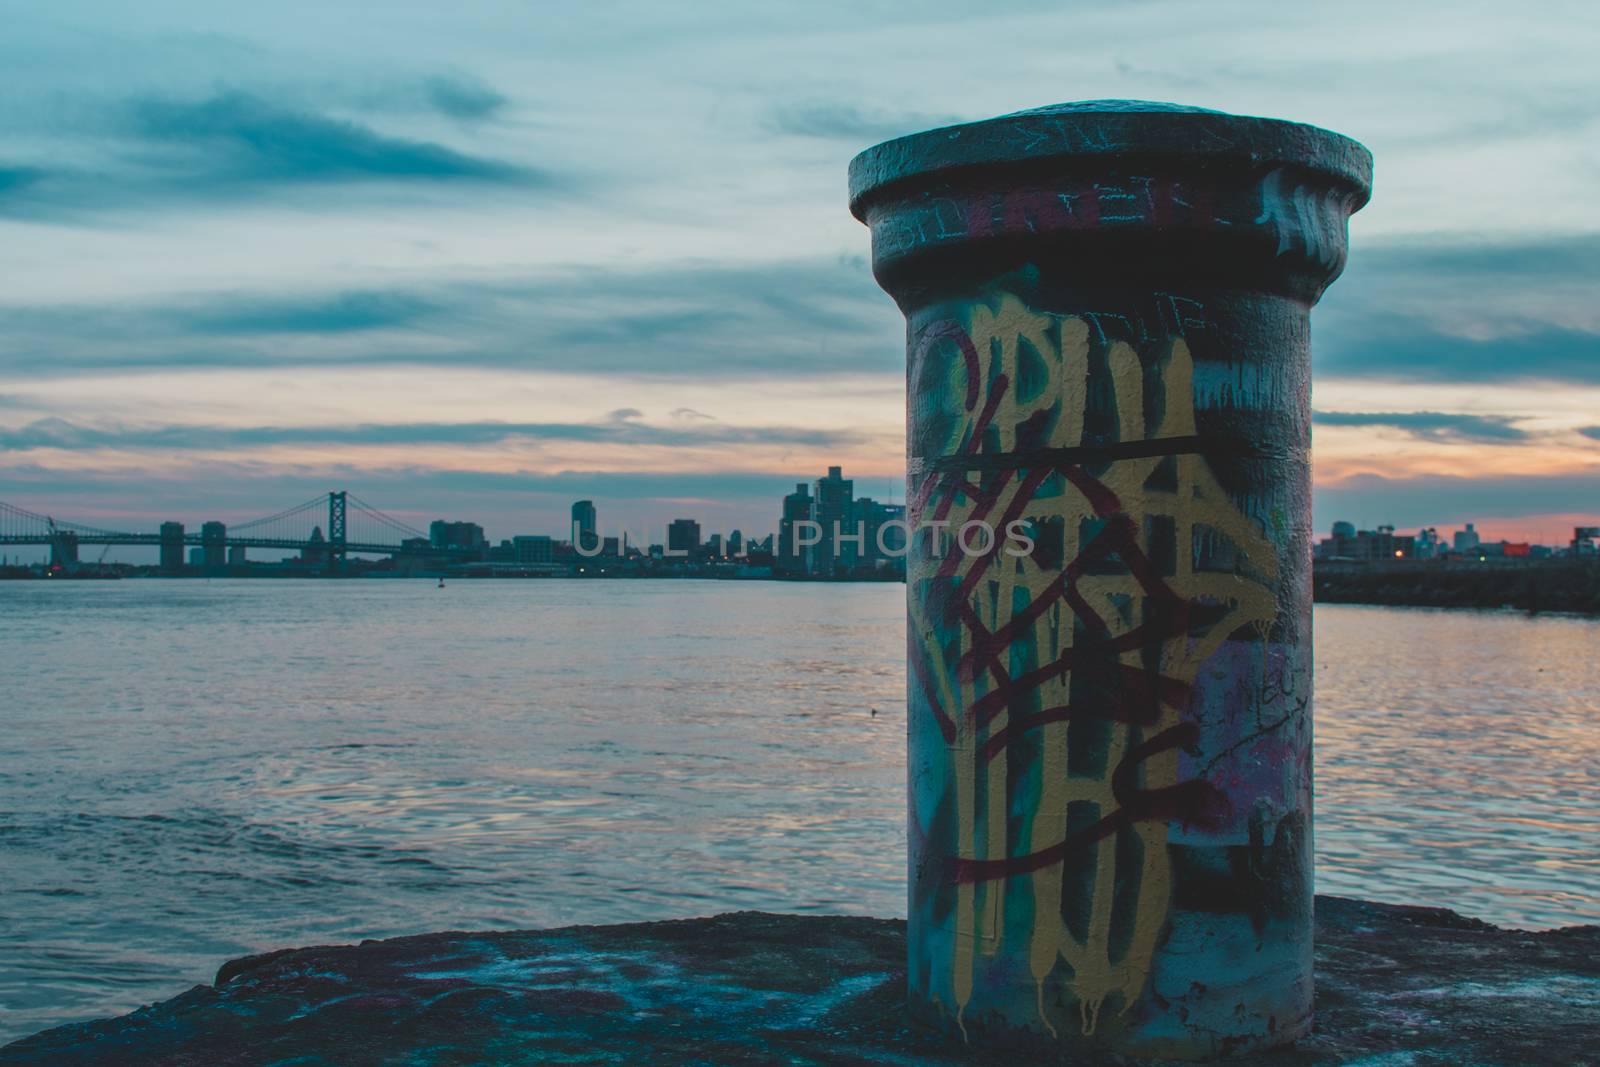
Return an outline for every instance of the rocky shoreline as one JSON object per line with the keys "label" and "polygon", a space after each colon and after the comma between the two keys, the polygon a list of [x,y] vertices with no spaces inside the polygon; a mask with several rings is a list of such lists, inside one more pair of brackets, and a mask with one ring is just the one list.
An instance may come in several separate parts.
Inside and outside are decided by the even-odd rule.
{"label": "rocky shoreline", "polygon": [[1313,597],[1318,603],[1352,603],[1392,606],[1510,609],[1532,613],[1564,613],[1600,615],[1600,564],[1589,561],[1574,563],[1559,560],[1543,562],[1421,563],[1409,561],[1357,563],[1318,562],[1313,571]]}
{"label": "rocky shoreline", "polygon": [[[701,919],[537,931],[431,934],[346,946],[291,949],[229,962],[212,983],[122,1017],[54,1028],[0,1049],[0,1064],[30,1067],[88,1065],[439,1066],[461,1064],[1008,1064],[1050,1061],[1041,1050],[966,1048],[909,1028],[904,1019],[904,922],[891,920],[746,912]],[[1361,1064],[1365,1067],[1600,1064],[1600,925],[1539,932],[1501,929],[1448,911],[1321,897],[1317,899],[1317,1018],[1314,1033],[1292,1048],[1229,1063],[1271,1065]]]}

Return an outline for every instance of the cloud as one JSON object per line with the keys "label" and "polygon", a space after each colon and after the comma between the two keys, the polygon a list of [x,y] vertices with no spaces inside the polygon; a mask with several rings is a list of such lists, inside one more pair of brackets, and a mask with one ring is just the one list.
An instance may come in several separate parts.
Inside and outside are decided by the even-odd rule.
{"label": "cloud", "polygon": [[1328,529],[1335,520],[1351,521],[1365,527],[1388,522],[1402,529],[1475,520],[1476,516],[1514,517],[1576,512],[1593,509],[1593,501],[1600,497],[1600,465],[1587,471],[1554,475],[1468,478],[1436,475],[1394,479],[1370,473],[1315,487],[1316,529]]}
{"label": "cloud", "polygon": [[1121,77],[1145,84],[1154,84],[1187,91],[1210,90],[1222,76],[1233,80],[1240,75],[1235,68],[1224,72],[1208,64],[1207,72],[1202,75],[1175,70],[1134,64],[1118,58],[1113,63],[1113,68]]}
{"label": "cloud", "polygon": [[236,525],[334,489],[346,489],[397,518],[422,528],[435,517],[467,518],[484,524],[492,540],[525,533],[565,534],[571,501],[591,498],[600,505],[600,523],[609,535],[625,524],[637,541],[642,533],[660,542],[666,515],[685,514],[707,520],[707,530],[739,527],[759,535],[775,527],[784,494],[792,491],[798,476],[789,472],[709,471],[618,472],[614,471],[497,472],[412,466],[370,470],[334,463],[311,469],[224,461],[208,466],[203,478],[186,470],[180,478],[153,472],[141,479],[138,494],[130,498],[125,471],[81,469],[65,484],[59,470],[27,465],[0,468],[0,500],[73,522],[111,529],[152,532],[160,521],[175,519],[193,525],[216,518]]}
{"label": "cloud", "polygon": [[1377,412],[1341,412],[1315,411],[1313,415],[1314,422],[1324,425],[1354,427],[1386,427],[1398,429],[1424,440],[1500,444],[1525,440],[1530,434],[1515,426],[1516,419],[1508,416],[1420,412],[1393,413]]}
{"label": "cloud", "polygon": [[1447,146],[1466,143],[1476,146],[1487,142],[1529,140],[1550,133],[1569,134],[1580,133],[1600,118],[1600,108],[1596,107],[1592,92],[1585,86],[1572,86],[1559,93],[1526,99],[1507,98],[1497,102],[1497,113],[1472,115],[1441,127],[1431,134],[1419,130],[1408,140],[1411,147]]}
{"label": "cloud", "polygon": [[420,491],[431,486],[446,486],[458,490],[513,493],[549,493],[569,500],[585,497],[646,500],[681,499],[754,498],[769,501],[775,519],[785,492],[792,492],[796,477],[789,474],[731,471],[630,472],[573,470],[547,473],[533,472],[509,473],[415,469],[402,472],[390,472],[383,476],[383,484]]}
{"label": "cloud", "polygon": [[1584,436],[1600,441],[1600,426],[1582,427],[1577,431]]}
{"label": "cloud", "polygon": [[1379,274],[1413,274],[1419,279],[1451,287],[1465,281],[1496,282],[1513,277],[1541,283],[1570,281],[1577,277],[1593,277],[1600,269],[1600,234],[1581,234],[1558,237],[1535,237],[1520,239],[1427,238],[1392,239],[1360,253]]}
{"label": "cloud", "polygon": [[40,181],[47,173],[39,168],[30,167],[0,166],[0,194],[21,190]]}
{"label": "cloud", "polygon": [[[500,506],[494,496],[521,498],[531,494],[549,494],[569,502],[583,498],[622,500],[750,499],[769,503],[775,520],[783,495],[792,491],[799,476],[788,472],[714,471],[527,471],[505,472],[417,466],[368,469],[333,463],[314,472],[281,467],[268,468],[242,462],[217,464],[207,479],[164,479],[154,472],[140,483],[155,507],[214,514],[233,511],[235,520],[263,515],[333,488],[347,488],[383,510],[403,516],[443,507],[438,497],[457,493],[467,505]],[[0,469],[0,500],[26,508],[62,488],[61,471],[48,467],[21,465]],[[87,469],[74,475],[69,486],[74,499],[84,500],[101,493],[125,499],[128,487],[125,472]]]}
{"label": "cloud", "polygon": [[618,445],[683,447],[767,444],[845,448],[865,439],[857,433],[778,426],[732,426],[725,423],[663,426],[642,422],[643,414],[635,409],[619,409],[594,422],[554,423],[469,422],[459,423],[390,423],[314,426],[257,426],[84,424],[55,417],[40,418],[13,428],[0,427],[0,452],[47,448],[79,451],[103,449],[187,451],[227,451],[283,445],[489,445],[519,439],[531,441],[571,441]]}
{"label": "cloud", "polygon": [[1545,328],[1484,338],[1453,335],[1415,319],[1407,319],[1374,311],[1361,326],[1318,332],[1314,353],[1315,370],[1330,377],[1409,381],[1454,382],[1502,382],[1525,381],[1600,383],[1600,334],[1582,330]]}
{"label": "cloud", "polygon": [[[843,373],[897,374],[903,359],[903,321],[874,283],[863,258],[811,258],[748,263],[668,262],[651,266],[577,266],[481,281],[423,277],[389,286],[328,292],[290,290],[176,295],[162,304],[112,304],[0,309],[0,373],[28,376],[91,368],[424,364],[505,367],[658,377],[794,378]],[[1319,379],[1472,383],[1528,380],[1600,384],[1600,309],[1591,296],[1600,283],[1600,237],[1485,245],[1419,244],[1357,250],[1349,276],[1335,285],[1313,316],[1313,360]],[[1511,440],[1515,433],[1487,422],[1410,429],[1458,438]]]}
{"label": "cloud", "polygon": [[128,108],[129,133],[146,142],[194,151],[183,162],[201,168],[203,180],[264,181],[336,181],[357,179],[506,181],[524,178],[522,170],[504,163],[474,157],[434,143],[390,137],[355,122],[279,105],[250,92],[231,90],[197,101],[151,98],[134,101]]}
{"label": "cloud", "polygon": [[846,374],[894,374],[903,367],[903,322],[858,258],[740,264],[672,263],[646,269],[574,268],[490,282],[418,281],[415,285],[330,293],[227,293],[179,296],[164,304],[0,308],[0,373],[20,377],[57,376],[93,369],[435,364],[453,368],[476,366],[654,378],[781,379]]}
{"label": "cloud", "polygon": [[1313,316],[1315,367],[1320,376],[1420,381],[1539,381],[1600,382],[1600,307],[1592,298],[1600,282],[1600,233],[1562,238],[1486,241],[1398,241],[1353,249],[1348,274],[1333,286]]}
{"label": "cloud", "polygon": [[[418,188],[460,185],[553,188],[561,184],[550,172],[463,151],[435,141],[395,136],[358,121],[339,116],[286,92],[277,97],[242,89],[226,89],[195,96],[146,94],[105,106],[63,108],[49,164],[0,163],[0,217],[82,222],[120,209],[191,209],[199,202],[231,201],[322,186],[380,183]],[[504,100],[491,90],[464,80],[435,79],[423,82],[424,109],[470,120],[494,114]]]}
{"label": "cloud", "polygon": [[81,448],[85,438],[84,430],[69,421],[58,417],[51,416],[32,421],[14,431],[0,428],[0,450],[20,450],[26,448]]}
{"label": "cloud", "polygon": [[424,87],[427,99],[436,110],[451,117],[464,120],[475,120],[487,118],[502,110],[508,102],[508,98],[494,89],[474,79],[460,76],[437,76],[425,80]]}
{"label": "cloud", "polygon": [[301,299],[274,299],[247,295],[215,299],[192,311],[178,313],[176,319],[197,332],[226,334],[333,333],[398,327],[417,321],[437,309],[434,304],[413,293],[377,290],[345,292],[326,297]]}
{"label": "cloud", "polygon": [[834,101],[812,101],[777,105],[768,112],[766,126],[772,132],[786,135],[867,143],[881,141],[931,128],[947,126],[963,121],[958,116],[907,112],[893,112],[865,109],[852,104]]}

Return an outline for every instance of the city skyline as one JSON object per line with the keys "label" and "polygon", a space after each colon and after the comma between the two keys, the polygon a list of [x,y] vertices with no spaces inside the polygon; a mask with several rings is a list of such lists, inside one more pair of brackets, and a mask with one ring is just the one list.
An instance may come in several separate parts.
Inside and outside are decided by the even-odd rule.
{"label": "city skyline", "polygon": [[[830,524],[843,520],[845,531],[865,526],[869,542],[875,539],[878,526],[886,520],[904,521],[904,505],[854,494],[854,479],[844,477],[842,465],[830,463],[824,476],[798,482],[774,504],[769,516],[745,526],[716,527],[695,514],[680,514],[657,525],[608,520],[594,497],[569,502],[566,522],[551,529],[524,524],[503,531],[487,526],[469,512],[445,517],[416,509],[390,509],[394,516],[415,518],[418,529],[426,528],[435,546],[454,541],[457,531],[468,531],[485,550],[531,539],[571,545],[580,531],[596,538],[590,549],[615,554],[612,542],[637,550],[678,547],[674,540],[693,527],[694,548],[723,543],[723,539],[736,535],[746,546],[767,540],[780,559],[791,555],[802,561],[789,569],[792,574],[815,568],[814,558],[850,555],[834,551]],[[1433,537],[1447,549],[1508,544],[1563,551],[1579,530],[1594,530],[1600,522],[1600,511],[1574,514],[1572,526],[1531,537],[1506,537],[1472,519],[1457,523],[1420,523],[1412,534],[1394,522],[1377,522],[1359,531],[1363,545],[1376,533],[1384,547],[1373,558],[1388,557],[1394,544],[1406,545],[1401,555],[1411,558],[1416,541],[1418,558],[1431,558],[1432,551],[1423,551]],[[1331,547],[1342,539],[1355,544],[1359,524],[1337,518],[1325,528],[1314,530],[1313,543],[1318,557],[1340,555]],[[174,526],[179,533],[228,526],[229,522],[258,520],[259,513],[232,519],[162,518],[159,524],[163,533]],[[817,523],[823,532],[816,543],[797,549],[790,544],[790,525],[798,519]],[[137,555],[149,547],[121,547],[106,556],[108,562],[141,562]],[[27,547],[12,546],[11,559],[26,561],[30,553]],[[62,523],[83,522],[84,515],[51,516]],[[32,554],[48,559],[50,549],[39,545]],[[150,533],[155,531],[126,527],[126,533]],[[865,511],[852,510],[854,505],[866,505]]]}
{"label": "city skyline", "polygon": [[[641,559],[668,565],[749,564],[736,576],[820,579],[903,576],[909,532],[905,506],[854,494],[854,483],[834,464],[826,474],[784,496],[774,530],[711,530],[692,517],[676,517],[658,532],[647,526],[606,528],[592,498],[572,502],[566,529],[553,534],[525,530],[496,538],[469,517],[436,518],[414,527],[349,490],[332,490],[293,507],[247,520],[234,527],[214,518],[194,526],[177,519],[162,520],[157,531],[100,528],[73,518],[40,514],[0,500],[0,546],[7,550],[1,562],[26,568],[47,564],[51,573],[99,575],[110,565],[141,567],[166,576],[263,572],[260,563],[337,576],[372,571],[372,558],[388,560],[376,570],[413,574],[422,567],[491,565],[522,576],[559,571],[581,576],[589,563],[597,575],[619,576],[619,562]],[[92,561],[81,552],[103,547]],[[154,550],[157,563],[137,558]]]}
{"label": "city skyline", "polygon": [[[490,526],[553,525],[582,495],[637,526],[696,512],[720,528],[749,527],[800,473],[842,462],[876,496],[904,477],[902,324],[866,269],[867,233],[844,210],[844,168],[854,152],[894,134],[1071,98],[1144,97],[1310,121],[1363,139],[1378,159],[1374,201],[1352,222],[1352,264],[1314,316],[1316,526],[1462,524],[1510,539],[1555,538],[1600,502],[1600,237],[1586,40],[1597,15],[1580,5],[1543,21],[1489,8],[1463,9],[1450,20],[1391,6],[1198,12],[1169,4],[1074,12],[1026,4],[925,10],[821,6],[786,13],[707,8],[688,19],[640,5],[550,15],[530,35],[518,14],[487,9],[447,24],[428,6],[393,5],[380,22],[356,7],[284,4],[243,13],[181,2],[50,9],[10,4],[0,60],[14,76],[0,124],[0,221],[12,267],[0,308],[0,498],[95,521],[249,517],[256,501],[298,499],[342,483],[445,515],[475,509]],[[1211,58],[1205,73],[1180,75],[1199,48]]]}
{"label": "city skyline", "polygon": [[[480,521],[481,509],[473,509],[470,500],[459,513],[445,515],[426,507],[388,507],[387,512],[424,530],[442,524],[464,523],[477,526],[491,544],[521,536],[535,535],[570,541],[573,528],[581,522],[575,513],[579,505],[587,505],[592,527],[599,537],[610,538],[626,534],[631,544],[664,543],[670,525],[685,518],[694,521],[708,534],[740,533],[747,538],[762,539],[776,534],[781,521],[781,491],[774,496],[770,516],[756,518],[747,525],[720,526],[702,520],[702,515],[673,513],[666,521],[630,521],[614,516],[606,517],[603,497],[567,501],[564,517],[543,524],[538,520],[510,519],[503,529]],[[155,533],[160,526],[175,523],[193,532],[216,522],[226,526],[260,519],[273,504],[256,500],[225,511],[203,506],[187,514],[164,513],[151,519],[139,511],[133,515],[138,521],[119,525],[117,520],[130,517],[123,511],[106,516],[64,510],[46,513],[28,501],[0,500],[0,504],[9,504],[45,516],[66,526],[74,524],[99,525],[131,533]],[[118,549],[108,558],[121,561],[126,551],[142,551],[138,548]],[[893,497],[900,497],[900,485],[885,487]],[[786,490],[794,484],[792,475],[780,486]]]}

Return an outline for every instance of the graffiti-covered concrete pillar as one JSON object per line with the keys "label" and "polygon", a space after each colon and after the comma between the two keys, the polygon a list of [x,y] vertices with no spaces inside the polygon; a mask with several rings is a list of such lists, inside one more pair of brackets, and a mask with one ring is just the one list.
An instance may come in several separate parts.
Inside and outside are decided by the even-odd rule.
{"label": "graffiti-covered concrete pillar", "polygon": [[1372,157],[1356,142],[1314,127],[1160,104],[1097,102],[1052,107],[901,138],[865,151],[851,164],[851,211],[872,228],[874,273],[908,318],[908,521],[918,528],[909,560],[910,993],[914,1015],[977,1042],[1033,1040],[1156,1056],[1204,1058],[1292,1040],[1309,1029],[1312,998],[1312,887],[1309,310],[1345,263],[1347,217],[1368,199]]}

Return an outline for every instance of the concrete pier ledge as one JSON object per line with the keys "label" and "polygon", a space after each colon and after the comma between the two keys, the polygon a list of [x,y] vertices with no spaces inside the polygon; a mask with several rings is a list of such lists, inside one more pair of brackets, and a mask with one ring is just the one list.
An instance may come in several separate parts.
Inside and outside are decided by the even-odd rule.
{"label": "concrete pier ledge", "polygon": [[[703,919],[520,932],[430,934],[347,946],[292,949],[229,962],[213,982],[123,1017],[51,1029],[0,1049],[0,1065],[280,1065],[346,1067],[354,1065],[561,1064],[1012,1064],[1052,1062],[1059,1050],[962,1046],[911,1028],[905,1023],[905,924],[889,920],[738,913]],[[1316,902],[1316,1019],[1313,1033],[1293,1046],[1230,1064],[1361,1064],[1367,1067],[1600,1064],[1600,926],[1531,933],[1502,929],[1449,912],[1319,896]]]}

